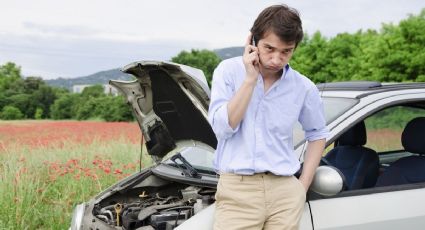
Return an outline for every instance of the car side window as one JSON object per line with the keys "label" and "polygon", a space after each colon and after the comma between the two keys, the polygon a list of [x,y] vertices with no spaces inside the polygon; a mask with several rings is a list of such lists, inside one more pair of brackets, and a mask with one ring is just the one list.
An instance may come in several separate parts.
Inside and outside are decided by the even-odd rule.
{"label": "car side window", "polygon": [[326,153],[322,160],[321,164],[330,165],[336,167],[344,175],[345,181],[345,190],[349,191],[370,188],[374,188],[380,176],[395,162],[402,158],[408,157],[414,154],[406,151],[401,142],[402,133],[406,126],[412,119],[425,116],[425,110],[422,104],[401,104],[385,108],[367,117],[363,120],[359,120],[349,128],[335,140],[334,145],[330,145],[325,151]]}
{"label": "car side window", "polygon": [[374,150],[379,154],[385,152],[402,150],[404,149],[401,142],[401,136],[404,128],[409,121],[416,117],[423,116],[425,115],[423,109],[419,108],[405,106],[396,106],[385,109],[378,112],[369,117],[364,120],[366,128],[367,136],[367,142],[365,146]]}

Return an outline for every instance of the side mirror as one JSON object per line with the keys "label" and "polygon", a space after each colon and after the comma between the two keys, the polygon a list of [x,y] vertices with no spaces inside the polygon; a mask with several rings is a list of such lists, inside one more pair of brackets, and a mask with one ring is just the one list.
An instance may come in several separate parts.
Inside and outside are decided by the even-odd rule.
{"label": "side mirror", "polygon": [[344,186],[344,177],[342,173],[336,168],[331,166],[319,166],[316,170],[316,172],[311,186],[310,189],[314,192],[321,195],[326,196],[331,196],[336,195],[343,190]]}

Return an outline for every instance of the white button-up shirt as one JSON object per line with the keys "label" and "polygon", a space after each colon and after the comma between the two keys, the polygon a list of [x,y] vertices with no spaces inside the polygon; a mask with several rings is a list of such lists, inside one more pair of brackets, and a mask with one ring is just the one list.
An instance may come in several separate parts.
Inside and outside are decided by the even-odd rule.
{"label": "white button-up shirt", "polygon": [[259,76],[246,112],[242,120],[235,129],[231,128],[228,121],[227,103],[231,99],[242,84],[246,75],[245,67],[240,56],[222,61],[214,71],[211,94],[211,99],[208,116],[209,121],[216,135],[218,142],[215,154],[214,167],[220,174],[225,172],[246,175],[268,171],[278,175],[292,175],[300,169],[300,163],[294,153],[293,144],[293,127],[298,120],[301,124],[307,140],[312,141],[326,138],[329,133],[326,127],[323,105],[317,88],[313,82],[287,65],[284,69],[282,76],[265,93],[263,79]]}

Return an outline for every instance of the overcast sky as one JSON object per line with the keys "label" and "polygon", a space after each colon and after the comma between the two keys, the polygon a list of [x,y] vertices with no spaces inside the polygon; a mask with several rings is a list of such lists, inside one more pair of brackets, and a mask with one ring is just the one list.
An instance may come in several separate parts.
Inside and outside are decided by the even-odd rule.
{"label": "overcast sky", "polygon": [[410,14],[417,15],[425,5],[425,0],[353,0],[349,1],[333,0],[312,0],[308,1],[296,0],[284,1],[260,0],[148,0],[39,0],[35,1],[23,0],[0,0],[0,65],[10,61],[20,65],[25,76],[40,76],[46,79],[61,77],[70,78],[88,75],[99,71],[122,67],[131,62],[141,60],[169,60],[183,50],[198,49],[213,49],[243,45],[253,22],[262,9],[276,3],[285,3],[299,10],[303,23],[304,30],[309,34],[319,31],[326,37],[332,37],[341,32],[355,32],[360,29],[380,29],[383,22],[396,24]]}

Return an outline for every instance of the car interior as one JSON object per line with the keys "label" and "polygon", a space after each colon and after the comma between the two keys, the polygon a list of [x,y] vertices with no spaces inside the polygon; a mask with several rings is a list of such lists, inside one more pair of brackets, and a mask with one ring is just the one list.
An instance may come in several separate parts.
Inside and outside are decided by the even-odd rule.
{"label": "car interior", "polygon": [[425,143],[423,140],[425,129],[425,117],[417,117],[410,121],[405,128],[402,134],[402,142],[403,146],[406,151],[417,155],[408,156],[397,160],[388,167],[379,177],[376,184],[377,187],[384,186],[398,185],[414,183],[418,183],[425,182]]}
{"label": "car interior", "polygon": [[335,142],[335,146],[324,158],[333,166],[339,169],[345,177],[345,184],[348,190],[373,187],[377,180],[379,169],[379,159],[377,153],[373,150],[364,146],[366,143],[366,132],[365,123],[361,121],[351,128],[337,139]]}
{"label": "car interior", "polygon": [[376,112],[361,120],[351,127],[334,141],[334,146],[323,158],[322,164],[328,164],[338,169],[344,177],[344,191],[350,191],[362,189],[386,187],[421,183],[425,182],[425,111],[424,102],[418,102],[391,106]]}

